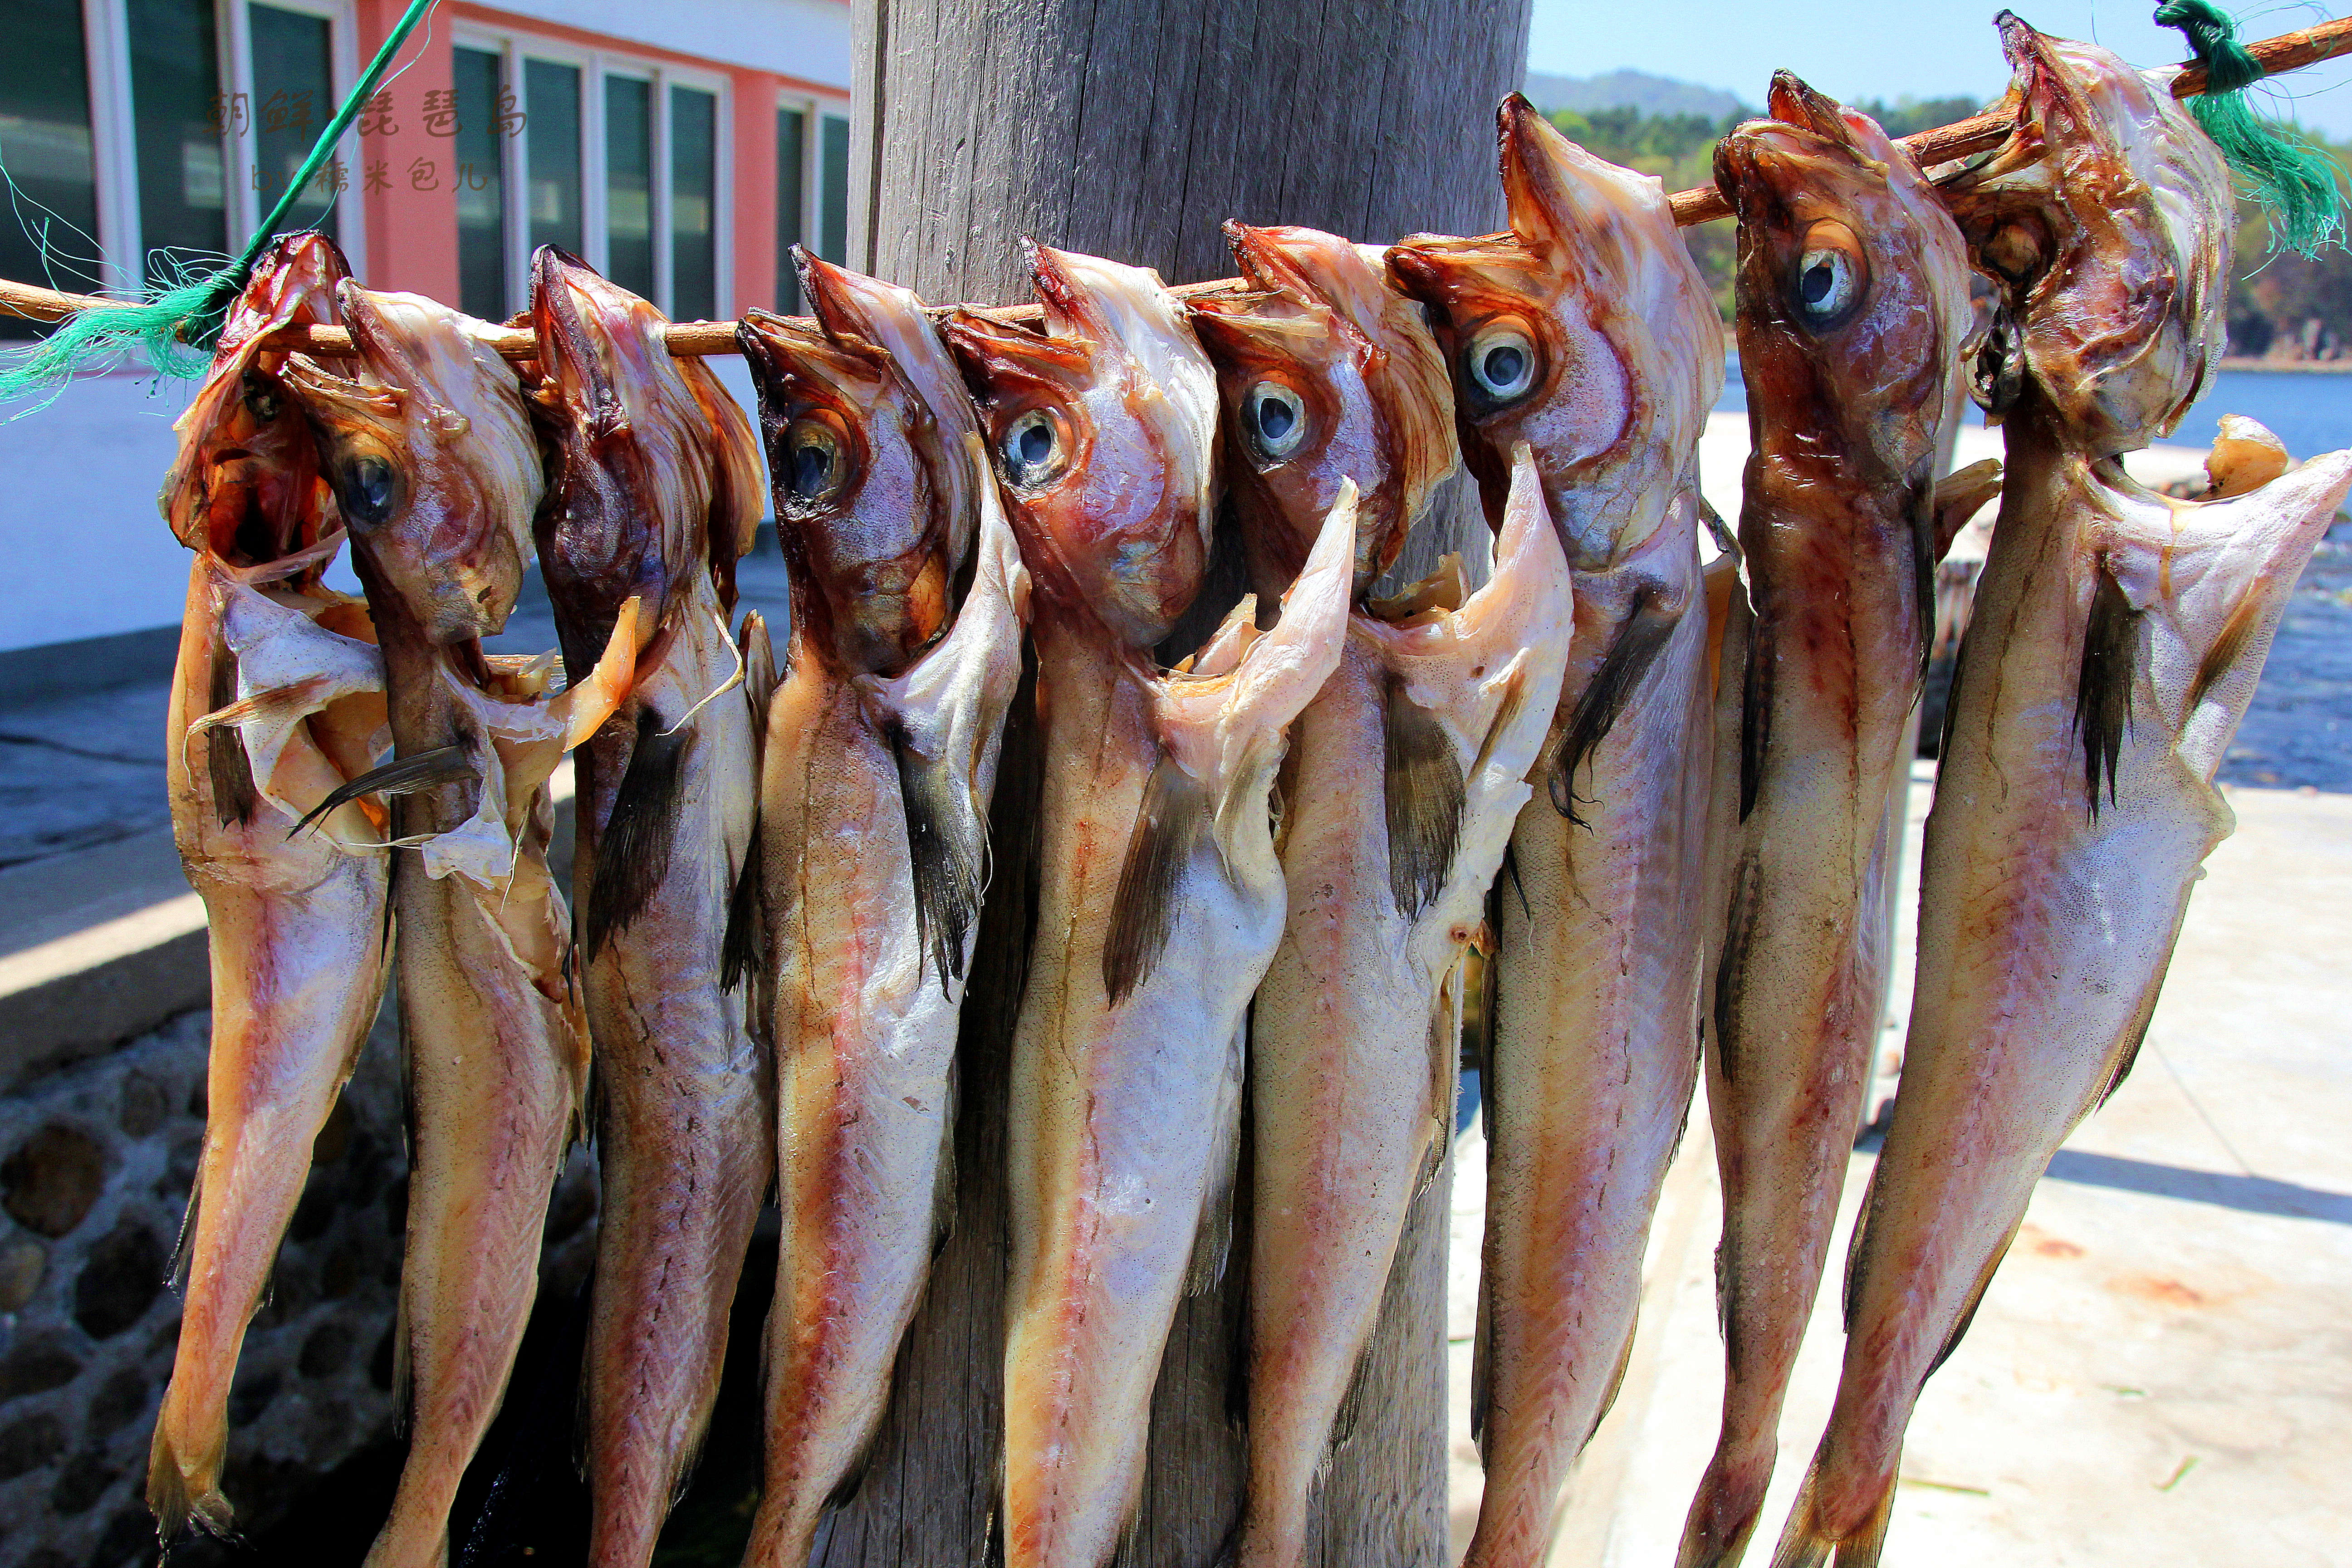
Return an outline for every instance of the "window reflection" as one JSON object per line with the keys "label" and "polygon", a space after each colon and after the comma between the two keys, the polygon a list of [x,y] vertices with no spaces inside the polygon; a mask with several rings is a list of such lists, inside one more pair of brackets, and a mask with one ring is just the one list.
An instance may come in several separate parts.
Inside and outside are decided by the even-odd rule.
{"label": "window reflection", "polygon": [[250,115],[250,101],[225,101],[220,95],[214,8],[210,0],[125,0],[129,33],[142,245],[146,252],[145,274],[151,282],[175,284],[179,275],[169,256],[217,258],[228,249],[222,135],[226,121]]}
{"label": "window reflection", "polygon": [[708,92],[674,85],[670,91],[671,207],[673,317],[679,320],[708,319],[718,315],[715,228],[716,166],[716,96]]}
{"label": "window reflection", "polygon": [[[338,103],[332,82],[328,20],[254,3],[247,7],[252,53],[252,93],[250,109],[257,163],[257,212],[266,218],[332,116]],[[320,226],[334,204],[335,165],[322,166],[275,231],[282,233]]]}
{"label": "window reflection", "polygon": [[605,79],[605,123],[608,278],[619,285],[648,299],[655,293],[653,216],[652,83],[640,79],[609,75]]}
{"label": "window reflection", "polygon": [[[0,54],[0,161],[16,187],[9,210],[0,210],[0,277],[49,283],[70,291],[94,289],[105,281],[99,262],[98,225],[84,40],[79,7],[66,5],[10,5],[10,44]],[[37,323],[0,314],[0,339],[26,339],[44,330]]]}
{"label": "window reflection", "polygon": [[575,67],[538,59],[525,60],[528,224],[529,246],[554,245],[576,256],[582,254],[581,71]]}

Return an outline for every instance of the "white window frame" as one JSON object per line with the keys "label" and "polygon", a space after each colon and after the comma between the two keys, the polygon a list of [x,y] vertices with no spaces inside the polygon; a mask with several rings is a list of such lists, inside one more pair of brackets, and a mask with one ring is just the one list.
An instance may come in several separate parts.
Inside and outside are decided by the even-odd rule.
{"label": "white window frame", "polygon": [[[108,287],[121,291],[137,290],[143,283],[145,249],[141,228],[129,26],[125,0],[84,0],[82,10],[100,245]],[[226,245],[240,246],[265,216],[251,181],[259,110],[253,95],[248,0],[214,0],[217,79],[224,95],[244,93],[248,113],[241,130],[231,114],[222,138]],[[277,8],[319,17],[330,23],[330,73],[333,101],[318,107],[320,128],[359,79],[356,8],[351,0],[261,0]],[[330,231],[350,258],[355,274],[365,279],[364,203],[359,198],[363,177],[355,128],[347,132],[339,147],[350,184],[333,207]]]}
{"label": "white window frame", "polygon": [[[828,119],[850,120],[850,104],[848,99],[820,97],[786,89],[778,93],[774,108],[778,111],[797,110],[803,115],[801,231],[803,244],[814,252],[822,239],[824,174],[823,162],[824,123]],[[772,113],[770,135],[776,135]],[[851,259],[845,256],[837,259],[847,266]]]}
{"label": "white window frame", "polygon": [[[525,60],[536,59],[575,68],[581,72],[581,164],[583,258],[602,272],[609,267],[609,220],[604,80],[608,73],[651,83],[654,303],[666,313],[674,313],[670,108],[670,87],[680,86],[711,93],[716,100],[714,132],[714,307],[726,313],[734,297],[734,100],[732,78],[723,70],[705,69],[619,49],[600,48],[529,32],[462,23],[451,31],[452,45],[499,55],[503,79],[528,117],[523,72]],[[530,254],[527,165],[530,127],[527,117],[520,134],[503,138],[501,163],[505,197],[508,297],[520,310],[529,299]]]}

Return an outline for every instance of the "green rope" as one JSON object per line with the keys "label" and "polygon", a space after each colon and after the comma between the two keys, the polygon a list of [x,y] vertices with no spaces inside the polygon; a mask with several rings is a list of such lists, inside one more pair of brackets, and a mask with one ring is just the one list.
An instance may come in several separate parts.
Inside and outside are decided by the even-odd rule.
{"label": "green rope", "polygon": [[145,292],[140,300],[76,312],[39,342],[9,353],[0,371],[0,402],[60,387],[77,373],[137,347],[159,374],[191,379],[204,372],[230,306],[243,291],[260,256],[383,79],[396,54],[436,0],[413,0],[240,255],[226,268],[201,275],[187,268],[176,284]]}
{"label": "green rope", "polygon": [[2189,110],[2246,186],[2248,195],[2267,209],[2272,249],[2286,248],[2312,258],[2327,244],[2344,244],[2342,197],[2336,161],[2297,132],[2256,114],[2246,102],[2245,90],[2264,75],[2261,63],[2237,40],[2233,18],[2209,0],[2168,0],[2155,13],[2156,23],[2182,31],[2207,76],[2206,90],[2189,101]]}

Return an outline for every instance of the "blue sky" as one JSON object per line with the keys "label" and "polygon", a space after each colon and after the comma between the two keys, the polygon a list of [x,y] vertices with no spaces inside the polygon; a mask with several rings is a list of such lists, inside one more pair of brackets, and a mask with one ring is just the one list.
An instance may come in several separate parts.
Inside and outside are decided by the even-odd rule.
{"label": "blue sky", "polygon": [[[1535,0],[1529,67],[1540,71],[1582,77],[1625,67],[1732,90],[1751,104],[1760,104],[1772,69],[1788,68],[1840,99],[1999,95],[2007,77],[1990,20],[2001,0],[1806,0],[1797,5],[1766,5],[1751,0]],[[2042,30],[2097,40],[2136,64],[2147,66],[2180,60],[2187,55],[2179,34],[2150,22],[2156,0],[2014,0],[2013,8]],[[2352,138],[2352,60],[2337,60],[2290,77],[2295,113],[2309,126],[2336,138]],[[2268,2],[2233,6],[2243,38],[2258,38],[2304,26],[2342,12],[2344,5]]]}

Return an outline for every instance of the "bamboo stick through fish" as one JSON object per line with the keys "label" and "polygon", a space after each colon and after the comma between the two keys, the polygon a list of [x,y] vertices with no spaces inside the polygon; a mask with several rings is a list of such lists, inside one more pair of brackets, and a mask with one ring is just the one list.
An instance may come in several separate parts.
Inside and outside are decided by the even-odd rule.
{"label": "bamboo stick through fish", "polygon": [[[2248,44],[2248,52],[2263,67],[2263,80],[2352,53],[2352,16]],[[2012,122],[2005,114],[1989,111],[1897,140],[1924,168],[1990,150],[2007,141]],[[115,308],[123,302],[0,278],[0,312],[38,321],[55,321],[86,310]],[[740,354],[735,321],[672,322],[664,332],[670,353],[682,357]],[[347,328],[312,324],[280,329],[265,339],[266,347],[328,357],[347,356],[353,352]],[[1718,191],[1710,184],[1675,194],[1669,201],[1677,226],[1688,226],[1728,217],[1731,212]],[[488,340],[502,358],[516,363],[532,358],[535,341],[528,329],[509,329]],[[1244,292],[1244,281],[1234,277],[1174,286],[1170,291],[1181,300]],[[1026,305],[1001,308],[934,306],[934,316],[964,308],[1000,321],[1034,323],[1040,319],[1039,306]],[[2189,99],[2207,90],[2204,68],[2187,63],[2171,84],[2175,98]],[[810,331],[819,330],[813,318],[784,318]]]}

